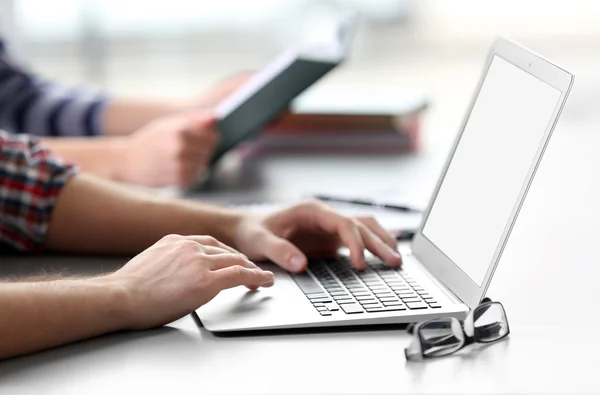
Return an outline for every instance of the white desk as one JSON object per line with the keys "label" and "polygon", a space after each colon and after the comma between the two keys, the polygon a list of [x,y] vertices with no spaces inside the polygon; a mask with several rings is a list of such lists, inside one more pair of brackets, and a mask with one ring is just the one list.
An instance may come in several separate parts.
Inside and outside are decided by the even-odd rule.
{"label": "white desk", "polygon": [[[600,392],[596,371],[600,363],[600,340],[593,331],[600,322],[599,262],[600,230],[600,154],[600,135],[593,128],[562,122],[552,140],[498,269],[488,295],[505,304],[512,332],[509,340],[475,352],[421,364],[405,364],[403,351],[410,339],[400,330],[226,338],[216,337],[199,327],[188,317],[162,329],[138,333],[115,334],[41,353],[0,363],[0,393],[21,394],[141,393],[147,394],[226,393],[484,393],[551,393]],[[389,189],[391,179],[428,194],[443,161],[438,152],[427,151],[420,159],[366,159],[352,164],[346,159],[331,159],[319,162],[319,178],[307,171],[306,161],[273,159],[246,167],[259,174],[255,179],[265,193],[277,197],[298,196],[304,192],[305,184],[341,189],[346,182],[354,188]],[[124,260],[52,257],[45,260],[46,265],[84,271],[110,271]],[[3,256],[3,271],[15,269],[28,270],[32,266],[22,264],[35,258],[18,258],[7,264]],[[446,152],[451,138],[441,145],[440,152]]]}

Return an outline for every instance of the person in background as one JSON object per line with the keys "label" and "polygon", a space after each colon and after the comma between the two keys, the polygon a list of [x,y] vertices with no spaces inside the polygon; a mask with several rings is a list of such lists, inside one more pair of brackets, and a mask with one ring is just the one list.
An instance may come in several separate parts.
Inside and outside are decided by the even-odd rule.
{"label": "person in background", "polygon": [[24,68],[10,52],[5,41],[0,35],[0,128],[15,134],[30,134],[38,137],[57,154],[75,163],[83,170],[108,179],[151,187],[170,186],[187,186],[199,180],[207,168],[220,137],[213,128],[214,120],[212,111],[216,105],[246,81],[253,73],[241,72],[218,83],[198,98],[185,101],[157,101],[138,99],[110,98],[105,95],[83,90],[64,87],[52,82],[45,81]]}
{"label": "person in background", "polygon": [[307,255],[335,253],[342,244],[348,247],[352,264],[358,269],[365,268],[364,249],[368,249],[391,266],[399,266],[401,262],[395,239],[372,218],[353,218],[341,215],[322,202],[306,202],[269,214],[255,214],[149,194],[87,174],[80,174],[76,168],[60,159],[30,136],[0,132],[0,247],[21,251],[50,251],[76,253],[137,255],[115,273],[91,278],[61,278],[38,281],[24,279],[0,282],[0,359],[44,349],[115,331],[151,328],[171,322],[195,310],[215,297],[222,290],[241,285],[253,290],[274,285],[273,274],[256,266],[253,262],[268,259],[291,271],[303,271],[307,264]]}

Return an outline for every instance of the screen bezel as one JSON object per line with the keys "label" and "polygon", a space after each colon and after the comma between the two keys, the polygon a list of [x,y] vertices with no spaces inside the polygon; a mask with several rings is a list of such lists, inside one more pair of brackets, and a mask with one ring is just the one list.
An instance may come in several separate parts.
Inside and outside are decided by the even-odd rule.
{"label": "screen bezel", "polygon": [[[412,250],[414,255],[428,270],[464,303],[471,308],[477,306],[487,289],[532,181],[550,137],[554,129],[567,97],[573,84],[574,76],[551,62],[507,39],[500,38],[494,44],[488,55],[481,77],[452,148],[424,215],[421,225],[412,242]],[[549,122],[515,204],[510,215],[481,285],[477,284],[457,265],[451,260],[423,234],[423,230],[440,189],[478,97],[482,86],[491,64],[496,55],[531,75],[559,90],[560,96],[556,107]]]}

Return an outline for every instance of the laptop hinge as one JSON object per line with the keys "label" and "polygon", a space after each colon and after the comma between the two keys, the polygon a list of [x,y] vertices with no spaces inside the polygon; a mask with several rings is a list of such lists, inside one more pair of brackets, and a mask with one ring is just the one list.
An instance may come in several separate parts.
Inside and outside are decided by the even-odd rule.
{"label": "laptop hinge", "polygon": [[426,266],[422,264],[419,260],[412,252],[411,248],[401,248],[401,254],[404,258],[409,257],[413,264],[416,266],[446,295],[449,299],[458,304],[463,304],[469,306],[461,300],[458,296],[442,283],[428,270]]}

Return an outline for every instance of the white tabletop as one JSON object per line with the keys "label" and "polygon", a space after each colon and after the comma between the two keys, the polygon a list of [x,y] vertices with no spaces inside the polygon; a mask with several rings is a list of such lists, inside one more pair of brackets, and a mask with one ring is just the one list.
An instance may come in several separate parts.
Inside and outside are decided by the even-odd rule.
{"label": "white tabletop", "polygon": [[[534,182],[488,293],[490,297],[503,302],[511,325],[511,338],[498,344],[428,363],[406,363],[402,352],[411,339],[400,329],[394,330],[242,337],[217,337],[199,327],[190,316],[164,328],[144,332],[115,334],[0,363],[0,393],[21,394],[142,393],[146,394],[235,393],[551,393],[600,392],[600,384],[595,375],[600,362],[600,341],[593,330],[600,321],[597,309],[600,304],[598,255],[600,220],[600,154],[600,135],[591,124],[578,123],[566,116],[559,125]],[[395,190],[426,195],[430,192],[454,133],[446,133],[436,148],[426,147],[422,154],[407,158],[359,159],[331,158],[318,161],[295,158],[265,160],[246,166],[257,176],[240,191],[251,190],[253,182],[260,186],[256,196],[287,198],[311,192],[306,186],[328,190]],[[124,259],[46,257],[44,263],[55,268],[67,267],[75,271],[110,271],[122,264]],[[3,258],[2,271],[29,270],[40,264],[39,258]],[[231,186],[230,197],[241,190]]]}

